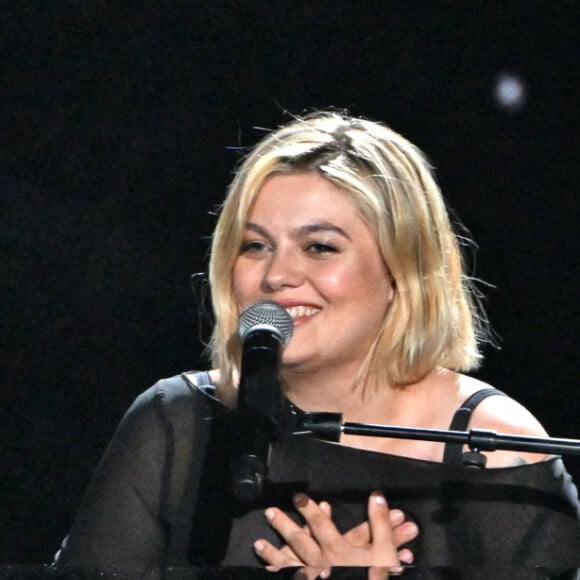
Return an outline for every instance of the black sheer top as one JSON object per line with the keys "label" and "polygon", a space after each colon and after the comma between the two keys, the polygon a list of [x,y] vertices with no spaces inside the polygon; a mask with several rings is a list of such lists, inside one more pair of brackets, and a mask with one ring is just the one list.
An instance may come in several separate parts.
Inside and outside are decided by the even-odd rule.
{"label": "black sheer top", "polygon": [[458,449],[446,450],[446,464],[356,449],[297,436],[289,436],[273,446],[265,492],[257,503],[249,507],[236,501],[230,493],[228,462],[232,444],[227,409],[214,397],[205,373],[196,373],[195,384],[185,375],[163,380],[137,398],[121,422],[96,471],[74,523],[57,556],[56,563],[105,569],[116,568],[144,572],[168,566],[211,565],[262,566],[253,549],[253,541],[263,537],[280,546],[280,541],[265,520],[264,509],[272,504],[298,517],[290,500],[294,492],[304,490],[317,501],[326,500],[333,505],[333,519],[343,532],[365,520],[368,495],[372,490],[382,489],[391,507],[401,508],[419,526],[420,534],[410,545],[418,566],[540,566],[557,571],[580,565],[580,529],[577,491],[559,456],[537,463],[498,469],[468,470],[458,460]]}

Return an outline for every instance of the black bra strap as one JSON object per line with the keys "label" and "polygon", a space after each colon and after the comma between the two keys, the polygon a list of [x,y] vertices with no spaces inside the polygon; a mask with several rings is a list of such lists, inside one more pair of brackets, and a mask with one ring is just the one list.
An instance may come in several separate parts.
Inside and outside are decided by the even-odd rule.
{"label": "black bra strap", "polygon": [[[460,408],[455,412],[449,429],[455,431],[466,431],[473,411],[478,405],[481,402],[489,396],[500,395],[507,396],[501,391],[494,388],[486,388],[476,392],[463,402]],[[443,464],[462,464],[462,444],[454,443],[446,443],[443,458]]]}

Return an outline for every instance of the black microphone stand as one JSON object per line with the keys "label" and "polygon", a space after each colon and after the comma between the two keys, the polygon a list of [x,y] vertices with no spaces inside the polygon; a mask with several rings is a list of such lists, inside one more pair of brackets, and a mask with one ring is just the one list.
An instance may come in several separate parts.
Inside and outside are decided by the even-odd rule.
{"label": "black microphone stand", "polygon": [[466,431],[443,430],[348,422],[342,422],[342,414],[329,412],[305,413],[298,429],[294,430],[294,435],[304,435],[311,436],[324,440],[338,442],[342,434],[421,440],[467,445],[471,451],[463,454],[463,463],[470,468],[484,468],[486,458],[480,451],[510,450],[515,451],[524,451],[549,454],[561,454],[580,455],[580,440],[556,438],[546,438],[497,433],[491,430],[473,429]]}

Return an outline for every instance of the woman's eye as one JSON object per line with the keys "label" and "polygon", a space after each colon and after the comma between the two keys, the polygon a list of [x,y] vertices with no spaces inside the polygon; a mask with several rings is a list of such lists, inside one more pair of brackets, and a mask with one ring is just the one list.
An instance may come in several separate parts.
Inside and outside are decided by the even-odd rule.
{"label": "woman's eye", "polygon": [[251,253],[256,253],[267,249],[267,245],[265,243],[257,241],[250,241],[242,243],[240,250],[240,254]]}
{"label": "woman's eye", "polygon": [[317,254],[332,253],[338,252],[338,249],[334,246],[328,244],[322,243],[312,243],[307,248],[309,252]]}

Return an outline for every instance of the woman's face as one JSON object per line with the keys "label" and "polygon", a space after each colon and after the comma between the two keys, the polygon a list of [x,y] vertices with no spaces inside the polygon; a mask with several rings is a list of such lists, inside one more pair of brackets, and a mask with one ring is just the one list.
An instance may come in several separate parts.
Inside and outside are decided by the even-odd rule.
{"label": "woman's face", "polygon": [[350,367],[357,373],[380,329],[393,295],[392,281],[384,264],[373,236],[347,195],[315,171],[301,174],[277,175],[267,179],[258,194],[248,217],[241,249],[235,263],[233,280],[236,297],[241,309],[260,299],[274,300],[286,308],[294,322],[294,336],[281,357],[283,368],[297,372],[314,372],[325,368]]}

